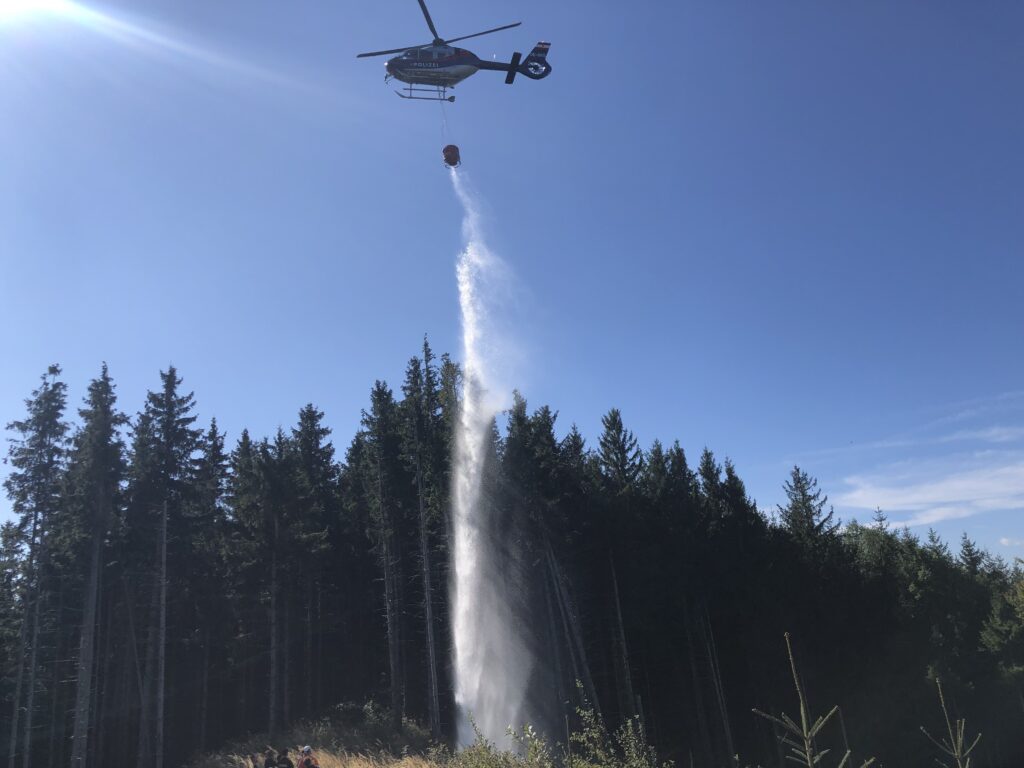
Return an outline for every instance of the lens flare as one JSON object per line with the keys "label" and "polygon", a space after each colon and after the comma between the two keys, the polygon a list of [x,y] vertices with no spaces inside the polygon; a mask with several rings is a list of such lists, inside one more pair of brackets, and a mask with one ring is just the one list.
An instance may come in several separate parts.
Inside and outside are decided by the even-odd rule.
{"label": "lens flare", "polygon": [[49,20],[73,24],[105,37],[122,46],[146,54],[177,58],[210,68],[252,78],[279,85],[295,86],[296,83],[278,73],[216,51],[209,47],[186,41],[179,36],[157,31],[154,25],[130,20],[92,7],[76,0],[0,0],[0,26],[11,26],[18,22],[37,24]]}
{"label": "lens flare", "polygon": [[11,20],[27,17],[31,15],[47,13],[59,14],[67,10],[65,6],[70,5],[66,0],[0,0],[0,23]]}

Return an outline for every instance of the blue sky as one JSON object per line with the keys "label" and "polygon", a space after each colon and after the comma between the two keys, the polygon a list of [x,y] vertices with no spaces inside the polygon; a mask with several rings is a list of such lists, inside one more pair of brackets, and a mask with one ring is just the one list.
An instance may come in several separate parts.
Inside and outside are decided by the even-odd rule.
{"label": "blue sky", "polygon": [[433,0],[430,6],[441,35],[455,36],[522,19],[524,26],[465,44],[485,59],[551,40],[552,77],[505,86],[497,73],[481,72],[457,88],[444,134],[439,106],[400,101],[383,84],[383,59],[355,60],[358,52],[427,41],[415,0],[277,3],[250,0],[71,3],[64,0],[0,0],[0,421],[11,421],[48,363],[61,362],[75,404],[106,359],[126,410],[134,413],[169,362],[177,365],[205,418],[215,414],[233,441],[244,425],[259,435],[289,424],[308,400],[324,409],[340,446],[348,444],[375,377],[396,385],[425,332],[436,348],[458,354],[459,324],[454,265],[460,245],[460,210],[440,161],[439,148],[450,139],[462,147],[465,171],[483,199],[489,242],[515,273],[509,314],[517,354],[514,382],[534,405],[549,403],[594,441],[602,412],[616,405],[643,443],[678,438],[694,461],[705,444],[734,462],[760,506],[772,507],[794,462],[816,475],[843,517],[867,519],[876,505],[922,534],[930,524],[951,540],[965,531],[1005,557],[1024,556],[1024,356],[1024,6],[1018,2],[566,2]]}

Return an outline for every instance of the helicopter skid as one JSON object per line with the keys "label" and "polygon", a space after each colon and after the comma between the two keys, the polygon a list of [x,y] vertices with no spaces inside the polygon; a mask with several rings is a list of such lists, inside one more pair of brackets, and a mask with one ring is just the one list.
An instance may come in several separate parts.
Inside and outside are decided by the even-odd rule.
{"label": "helicopter skid", "polygon": [[[417,88],[410,85],[403,89],[395,91],[396,95],[404,99],[415,100],[438,101],[445,101],[454,103],[455,99],[455,95],[449,96],[446,95],[446,88],[442,87],[430,88]],[[420,93],[432,94],[428,96],[420,95],[416,95]]]}

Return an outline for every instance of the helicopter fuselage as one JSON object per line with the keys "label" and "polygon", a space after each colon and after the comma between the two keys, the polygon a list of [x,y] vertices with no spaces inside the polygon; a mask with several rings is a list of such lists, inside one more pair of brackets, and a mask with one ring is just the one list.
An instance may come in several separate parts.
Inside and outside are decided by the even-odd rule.
{"label": "helicopter fuselage", "polygon": [[539,42],[524,60],[520,52],[513,52],[510,62],[484,61],[466,49],[452,47],[452,43],[521,26],[521,21],[466,35],[445,39],[439,35],[424,0],[417,0],[433,39],[430,44],[360,53],[357,58],[399,54],[386,61],[385,83],[394,78],[408,85],[395,93],[404,99],[454,102],[455,97],[446,95],[446,91],[482,69],[505,72],[505,83],[511,85],[518,74],[538,81],[551,73],[551,66],[546,59],[551,43]]}
{"label": "helicopter fuselage", "polygon": [[385,65],[388,76],[409,84],[445,87],[452,87],[479,71],[483,62],[474,54],[468,50],[445,45],[432,45],[408,50],[399,55],[388,60]]}

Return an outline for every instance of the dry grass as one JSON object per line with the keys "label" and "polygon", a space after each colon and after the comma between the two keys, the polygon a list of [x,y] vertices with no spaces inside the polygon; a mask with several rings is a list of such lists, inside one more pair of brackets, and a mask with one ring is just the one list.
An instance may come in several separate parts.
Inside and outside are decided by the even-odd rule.
{"label": "dry grass", "polygon": [[[437,768],[436,764],[421,756],[408,756],[396,757],[385,754],[375,755],[341,752],[335,752],[314,749],[314,755],[322,768]],[[228,765],[232,765],[238,768],[251,768],[251,763],[245,756],[236,754],[220,756],[228,760]],[[298,751],[302,745],[290,748],[290,756],[294,762],[298,762]]]}
{"label": "dry grass", "polygon": [[349,704],[338,705],[318,719],[297,722],[287,732],[270,741],[265,734],[254,734],[225,745],[221,751],[195,757],[188,765],[192,768],[222,768],[227,765],[239,768],[253,768],[248,755],[256,754],[262,767],[264,750],[272,747],[275,752],[287,746],[292,761],[298,763],[301,746],[309,744],[322,768],[440,768],[436,764],[420,757],[430,750],[429,734],[417,723],[405,720],[401,734],[394,731],[387,713],[369,702],[362,707]]}

